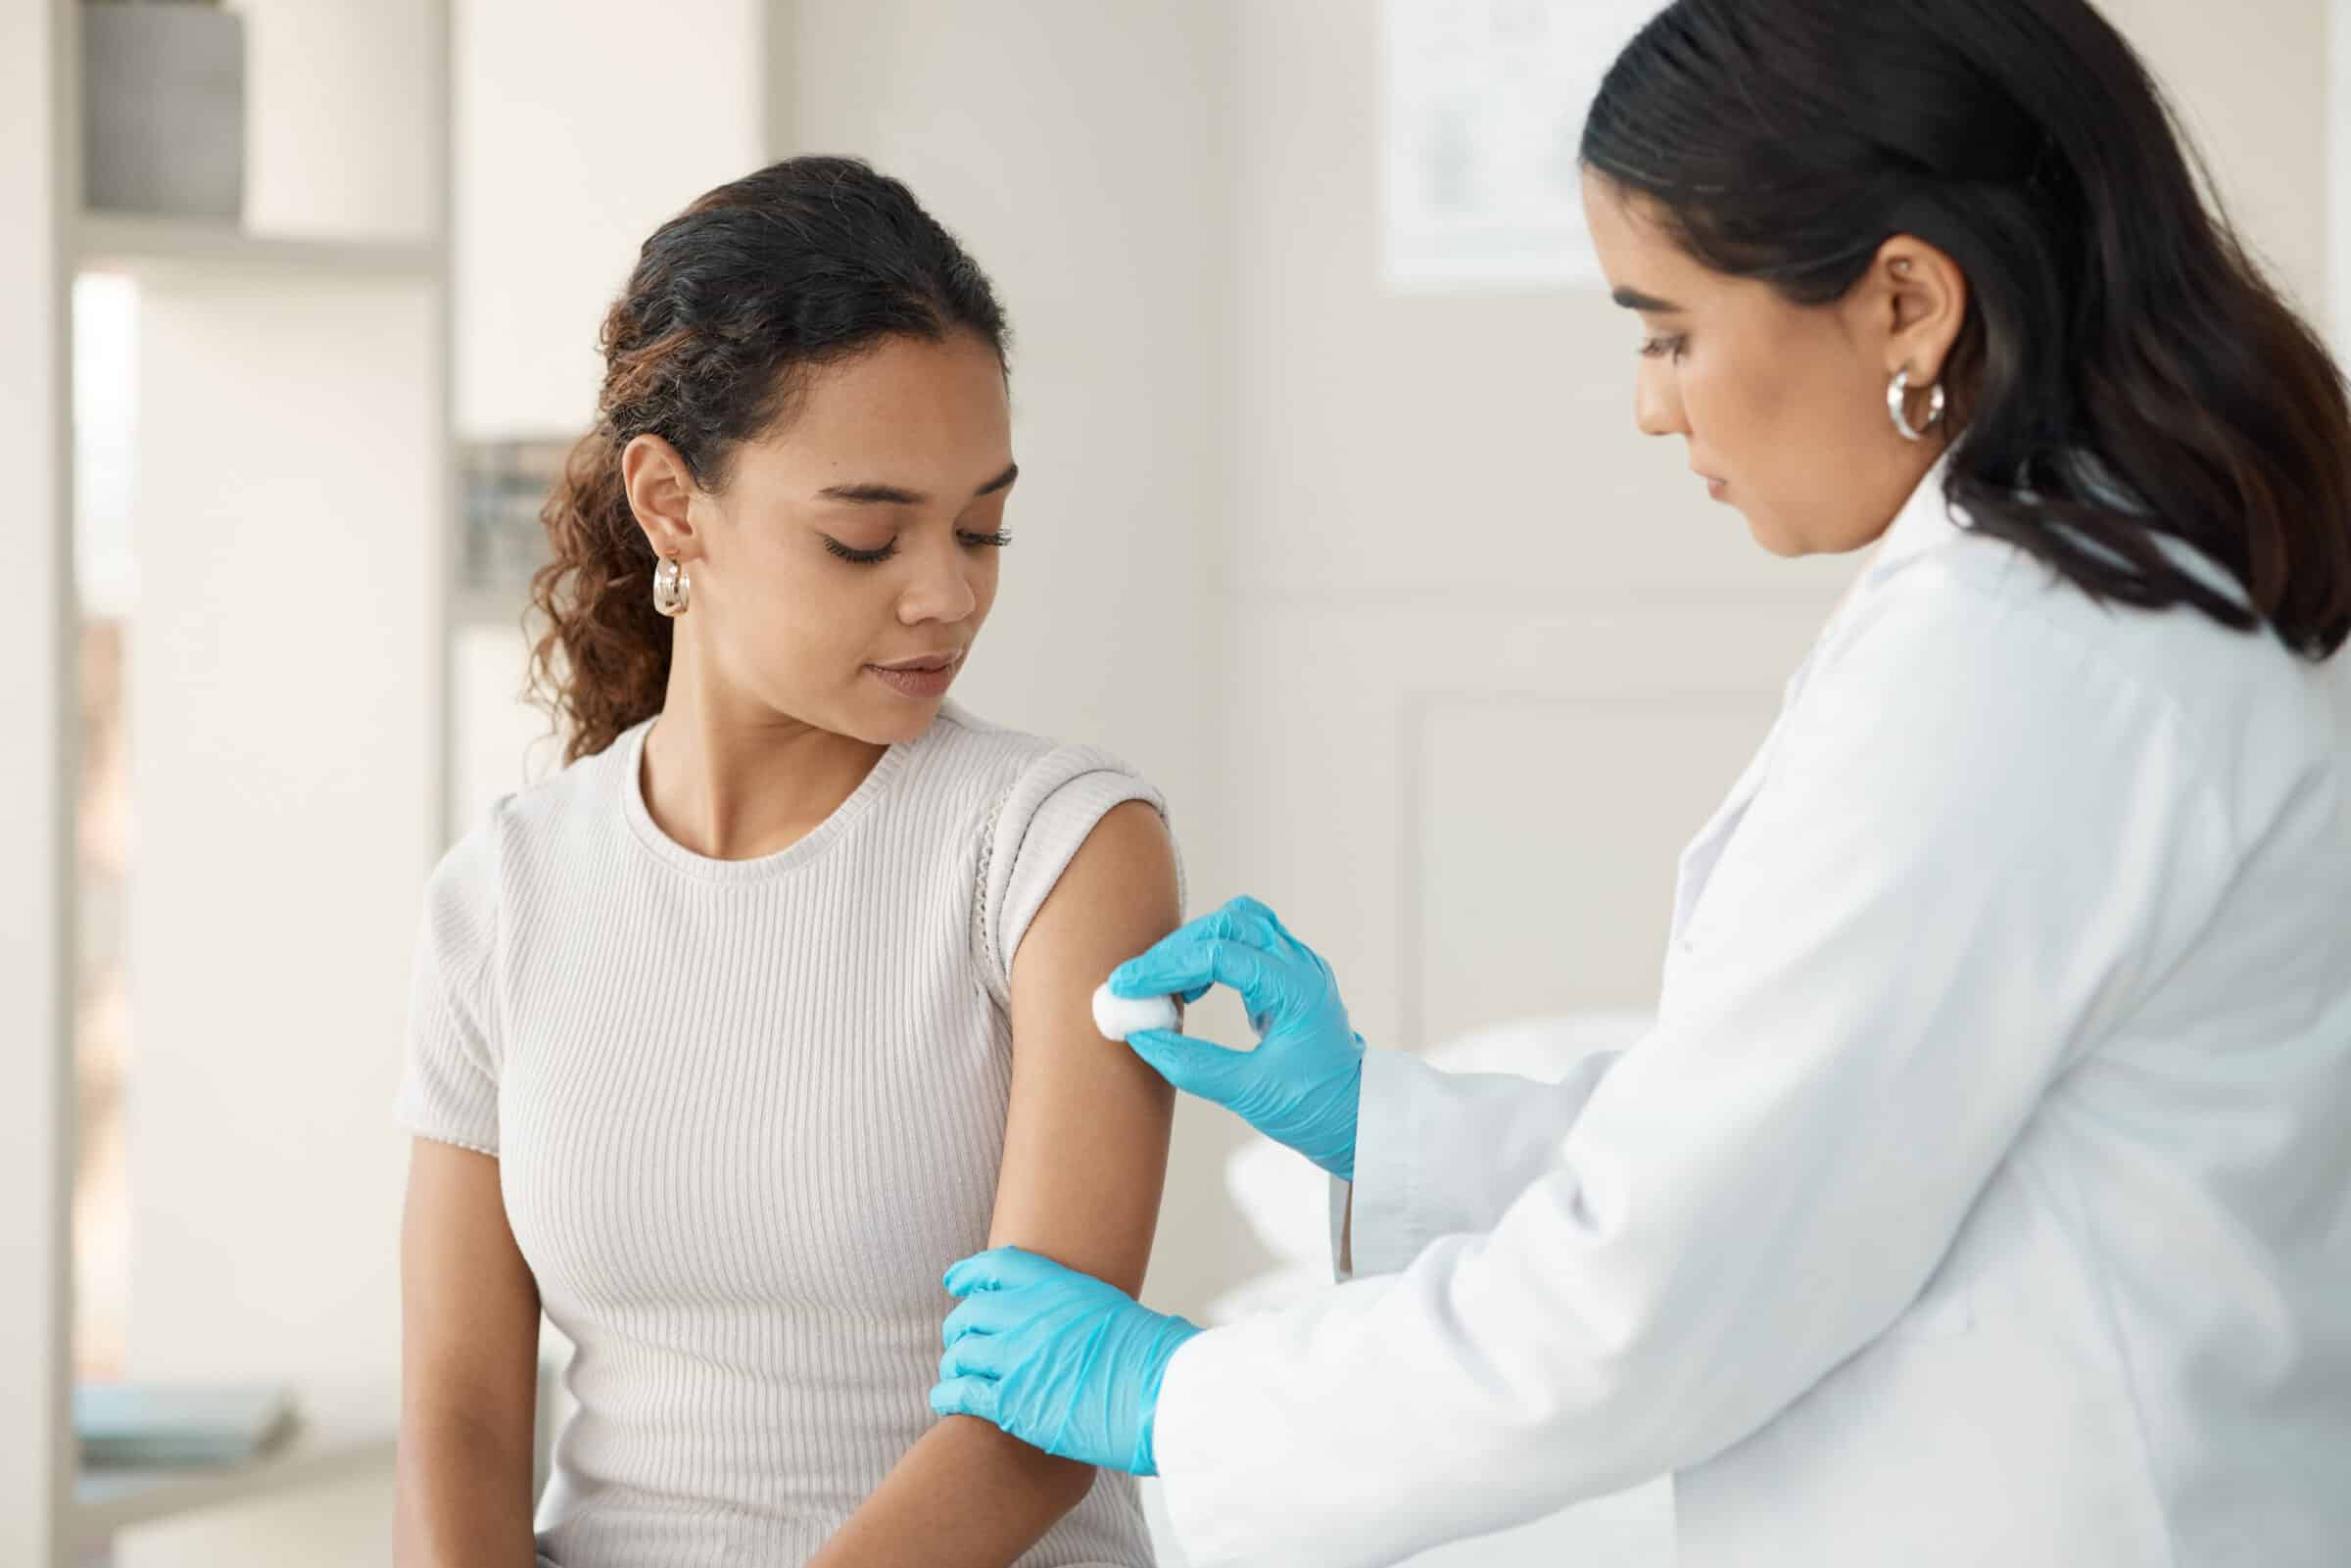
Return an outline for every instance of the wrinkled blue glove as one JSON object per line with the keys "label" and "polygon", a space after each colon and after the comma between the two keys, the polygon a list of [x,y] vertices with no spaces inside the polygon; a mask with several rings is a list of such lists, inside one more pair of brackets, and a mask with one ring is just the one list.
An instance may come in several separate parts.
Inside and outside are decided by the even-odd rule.
{"label": "wrinkled blue glove", "polygon": [[1164,1371],[1178,1346],[1202,1330],[1182,1318],[1152,1312],[1113,1286],[1020,1249],[1003,1247],[956,1262],[944,1276],[945,1289],[963,1302],[946,1318],[938,1384],[931,1394],[932,1408],[939,1415],[968,1415],[991,1422],[1015,1438],[1054,1455],[1140,1476],[1157,1474],[1152,1449],[1153,1418]]}
{"label": "wrinkled blue glove", "polygon": [[1216,982],[1238,991],[1261,1042],[1254,1051],[1236,1051],[1167,1031],[1138,1031],[1127,1043],[1176,1088],[1232,1110],[1267,1137],[1295,1150],[1340,1179],[1352,1180],[1365,1044],[1353,1029],[1329,965],[1290,934],[1271,909],[1254,899],[1241,898],[1182,927],[1111,974],[1112,994],[1131,1000],[1177,994],[1194,1003]]}

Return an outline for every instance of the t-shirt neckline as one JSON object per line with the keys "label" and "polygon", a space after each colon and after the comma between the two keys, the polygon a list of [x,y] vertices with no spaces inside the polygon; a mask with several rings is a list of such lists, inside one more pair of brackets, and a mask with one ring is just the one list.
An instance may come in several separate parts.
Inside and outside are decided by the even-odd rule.
{"label": "t-shirt neckline", "polygon": [[789,873],[820,857],[850,829],[903,771],[913,749],[929,735],[890,744],[851,794],[811,832],[788,847],[763,856],[738,860],[702,856],[672,839],[653,820],[643,796],[643,759],[646,740],[659,714],[635,725],[616,744],[620,762],[618,787],[622,813],[635,838],[657,859],[687,875],[708,881],[746,881],[766,879]]}

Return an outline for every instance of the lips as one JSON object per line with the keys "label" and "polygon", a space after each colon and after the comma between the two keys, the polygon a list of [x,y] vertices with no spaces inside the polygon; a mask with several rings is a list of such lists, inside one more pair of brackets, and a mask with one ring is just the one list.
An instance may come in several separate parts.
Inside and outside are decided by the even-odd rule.
{"label": "lips", "polygon": [[884,664],[873,664],[866,667],[878,682],[903,696],[927,700],[942,696],[955,680],[964,654],[958,652],[924,655]]}

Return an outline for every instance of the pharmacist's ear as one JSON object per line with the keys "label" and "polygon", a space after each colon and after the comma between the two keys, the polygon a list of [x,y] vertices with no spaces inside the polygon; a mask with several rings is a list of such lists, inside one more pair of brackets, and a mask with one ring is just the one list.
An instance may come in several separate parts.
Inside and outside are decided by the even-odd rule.
{"label": "pharmacist's ear", "polygon": [[692,504],[700,490],[684,458],[669,442],[658,436],[644,433],[632,439],[623,451],[620,467],[623,485],[633,515],[657,556],[688,561],[699,558],[698,534],[692,517]]}

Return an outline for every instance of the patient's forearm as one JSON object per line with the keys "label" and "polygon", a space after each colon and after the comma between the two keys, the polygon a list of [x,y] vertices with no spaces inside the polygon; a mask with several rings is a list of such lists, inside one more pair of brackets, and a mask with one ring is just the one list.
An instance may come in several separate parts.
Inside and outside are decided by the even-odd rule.
{"label": "patient's forearm", "polygon": [[490,1430],[459,1416],[434,1420],[418,1417],[404,1422],[398,1452],[399,1482],[395,1513],[394,1559],[400,1568],[529,1568],[535,1560],[530,1486],[531,1460],[528,1436]]}
{"label": "patient's forearm", "polygon": [[977,1420],[954,1416],[930,1429],[809,1563],[807,1568],[1006,1568],[1038,1541],[1052,1524],[1083,1499],[1094,1479],[1093,1469],[1044,1454]]}

